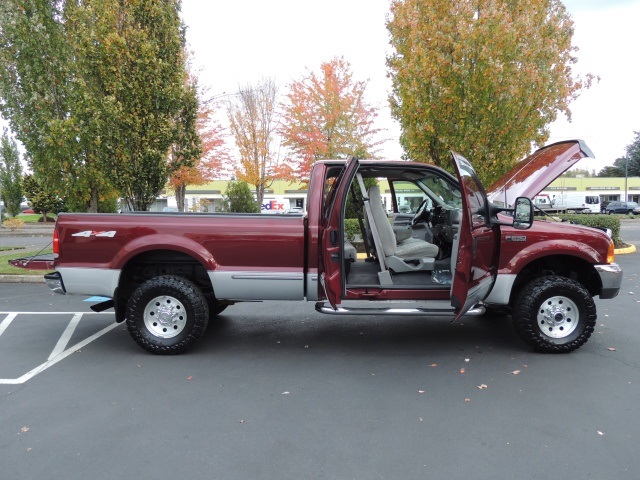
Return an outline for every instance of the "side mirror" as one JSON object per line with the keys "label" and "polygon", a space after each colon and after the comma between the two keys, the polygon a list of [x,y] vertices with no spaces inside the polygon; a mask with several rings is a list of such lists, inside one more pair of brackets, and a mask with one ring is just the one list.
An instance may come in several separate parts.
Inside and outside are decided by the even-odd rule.
{"label": "side mirror", "polygon": [[525,197],[518,197],[515,202],[513,227],[517,229],[523,229],[521,230],[529,229],[532,225],[534,213],[533,212],[533,206],[532,202],[529,198]]}

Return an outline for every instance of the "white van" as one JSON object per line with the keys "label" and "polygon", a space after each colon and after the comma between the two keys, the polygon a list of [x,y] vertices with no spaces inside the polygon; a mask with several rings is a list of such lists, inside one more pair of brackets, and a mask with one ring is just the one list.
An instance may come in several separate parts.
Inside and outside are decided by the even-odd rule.
{"label": "white van", "polygon": [[600,199],[599,195],[594,195],[587,192],[562,192],[551,196],[551,201],[555,209],[565,209],[569,213],[600,213]]}

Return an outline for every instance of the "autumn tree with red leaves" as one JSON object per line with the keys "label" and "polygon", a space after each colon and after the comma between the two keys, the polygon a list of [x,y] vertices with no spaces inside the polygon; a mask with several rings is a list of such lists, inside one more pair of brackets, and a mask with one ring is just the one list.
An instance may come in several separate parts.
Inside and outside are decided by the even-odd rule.
{"label": "autumn tree with red leaves", "polygon": [[323,159],[345,159],[354,156],[361,158],[374,158],[377,152],[376,147],[383,142],[374,140],[375,135],[381,130],[374,127],[374,122],[377,116],[377,109],[368,104],[364,97],[367,81],[354,81],[350,68],[350,64],[341,57],[337,57],[328,62],[322,63],[319,74],[310,72],[300,80],[292,83],[282,105],[283,113],[279,132],[283,138],[283,144],[292,154],[289,160],[292,166],[291,178],[307,182],[313,162]]}
{"label": "autumn tree with red leaves", "polygon": [[228,148],[225,142],[223,127],[215,117],[220,105],[213,98],[201,99],[207,95],[205,89],[200,96],[196,121],[196,130],[199,136],[201,153],[193,166],[183,166],[174,171],[169,180],[168,185],[175,193],[178,209],[182,212],[186,211],[185,199],[186,195],[186,186],[191,185],[202,185],[224,174],[229,158]]}

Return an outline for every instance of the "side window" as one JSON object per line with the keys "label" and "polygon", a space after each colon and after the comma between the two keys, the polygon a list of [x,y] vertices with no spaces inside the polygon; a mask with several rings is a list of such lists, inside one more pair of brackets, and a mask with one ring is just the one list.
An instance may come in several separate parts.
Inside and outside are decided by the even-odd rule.
{"label": "side window", "polygon": [[393,188],[393,192],[395,196],[395,203],[399,214],[415,214],[425,198],[430,205],[431,201],[421,189],[414,183],[406,181],[392,181]]}
{"label": "side window", "polygon": [[458,154],[454,154],[461,178],[465,188],[465,193],[467,202],[471,215],[471,224],[472,228],[477,228],[489,224],[488,213],[488,207],[485,194],[470,163],[465,158]]}
{"label": "side window", "polygon": [[323,218],[327,218],[333,198],[335,194],[335,188],[339,183],[338,179],[343,173],[345,169],[344,167],[337,167],[328,169],[324,182],[323,203]]}

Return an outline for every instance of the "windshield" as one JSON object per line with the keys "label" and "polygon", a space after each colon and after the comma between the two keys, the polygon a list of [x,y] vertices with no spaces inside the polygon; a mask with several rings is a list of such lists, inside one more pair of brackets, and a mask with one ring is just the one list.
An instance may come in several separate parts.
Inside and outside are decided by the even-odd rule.
{"label": "windshield", "polygon": [[445,205],[457,208],[461,208],[462,206],[461,194],[459,189],[455,184],[451,183],[444,178],[433,173],[429,173],[417,182],[430,197],[437,203],[441,205]]}

